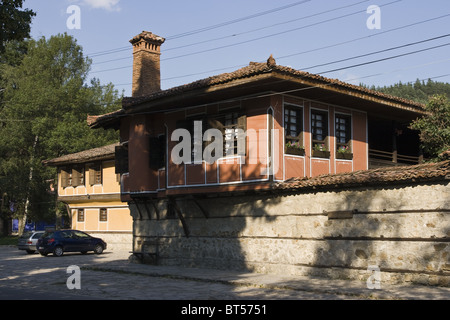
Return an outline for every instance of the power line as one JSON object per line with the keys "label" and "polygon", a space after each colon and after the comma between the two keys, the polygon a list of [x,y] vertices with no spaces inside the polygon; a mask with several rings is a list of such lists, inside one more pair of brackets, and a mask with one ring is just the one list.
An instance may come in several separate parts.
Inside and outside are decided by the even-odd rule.
{"label": "power line", "polygon": [[317,73],[315,74],[320,74],[329,73],[342,70],[366,65],[376,63],[393,59],[405,56],[422,52],[439,48],[450,45],[450,43],[446,43],[446,44],[439,45],[423,49],[410,52],[393,56],[376,60],[371,61],[340,68],[335,69]]}
{"label": "power line", "polygon": [[[267,26],[245,31],[240,33],[236,33],[229,35],[221,37],[210,39],[188,44],[174,47],[170,48],[165,48],[164,51],[165,52],[171,51],[198,45],[210,42],[232,38],[246,34],[252,33],[258,31],[277,26],[294,22],[300,20],[310,18],[339,10],[351,7],[368,1],[370,0],[364,0],[356,3],[327,10],[317,13],[290,20],[281,22]],[[121,60],[127,60],[133,57],[129,55],[126,57],[113,59],[105,61],[98,62],[92,63],[95,65],[118,61]],[[130,49],[127,46],[126,49]],[[397,1],[403,1],[399,0]]]}
{"label": "power line", "polygon": [[240,22],[258,17],[272,13],[290,8],[299,5],[304,4],[312,0],[304,0],[298,2],[287,5],[255,14],[225,22],[210,26],[201,28],[194,30],[182,33],[167,37],[166,39],[169,40],[177,39],[183,37],[192,35],[215,29],[232,24]]}
{"label": "power line", "polygon": [[[232,24],[259,17],[265,15],[283,10],[312,1],[313,0],[302,0],[304,1],[299,1],[291,4],[279,7],[262,12],[255,14],[220,23],[215,25],[204,27],[194,30],[181,33],[166,37],[166,40],[171,40],[180,38],[211,30],[215,29]],[[113,53],[115,53],[129,49],[128,45],[127,47],[122,47],[94,53],[87,55],[92,57],[97,56]]]}
{"label": "power line", "polygon": [[311,53],[317,51],[334,47],[341,45],[350,43],[369,38],[378,36],[387,33],[407,28],[421,24],[441,19],[450,16],[450,14],[447,14],[428,19],[413,23],[387,30],[379,32],[375,34],[367,36],[356,38],[351,40],[345,41],[330,45],[317,48],[305,51],[287,55],[279,57],[276,59],[281,59],[288,58],[293,56],[300,55],[307,53]]}
{"label": "power line", "polygon": [[[221,46],[209,49],[199,51],[191,53],[184,54],[177,56],[161,59],[161,61],[166,61],[193,55],[203,53],[214,51],[239,45],[244,44],[251,42],[276,36],[286,33],[296,31],[328,22],[343,18],[364,12],[367,10],[360,11],[362,10],[351,13],[343,15],[333,18],[328,19],[300,27],[283,31],[244,41],[238,42],[228,45]],[[93,73],[112,71],[132,67],[132,65],[120,67],[110,69],[95,71]],[[401,1],[403,0],[396,0],[383,5],[381,6],[387,6]]]}
{"label": "power line", "polygon": [[450,34],[445,34],[447,35],[444,35],[427,39],[402,45],[381,50],[377,51],[348,58],[337,60],[330,62],[316,65],[309,67],[303,68],[299,68],[302,70],[306,70],[314,68],[328,65],[342,62],[355,59],[364,57],[372,55],[386,52],[418,44],[443,38],[450,36]]}
{"label": "power line", "polygon": [[[230,44],[208,49],[203,50],[166,58],[160,60],[163,61],[170,60],[184,57],[199,54],[218,50],[232,47],[260,40],[265,39],[272,37],[277,36],[291,32],[296,31],[314,26],[336,20],[344,18],[364,12],[367,10],[360,10],[355,12],[328,19],[318,22],[299,27],[263,36],[243,41]],[[403,0],[397,0],[383,5],[381,6],[387,6],[401,1]]]}
{"label": "power line", "polygon": [[230,35],[211,39],[201,41],[185,45],[175,47],[171,48],[165,48],[164,50],[165,52],[175,50],[192,46],[195,46],[209,42],[226,39],[227,38],[232,38],[246,34],[255,32],[259,31],[273,27],[290,23],[300,20],[310,18],[321,15],[331,12],[350,7],[366,2],[371,0],[364,0],[353,4],[340,7],[327,10],[317,13],[305,16],[290,20],[281,22],[274,24],[242,32],[238,33],[234,33]]}

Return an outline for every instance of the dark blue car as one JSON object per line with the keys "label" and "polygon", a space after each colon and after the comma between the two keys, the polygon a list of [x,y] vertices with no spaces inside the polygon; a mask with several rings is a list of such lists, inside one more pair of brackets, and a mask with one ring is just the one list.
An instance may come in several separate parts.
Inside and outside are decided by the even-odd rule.
{"label": "dark blue car", "polygon": [[41,255],[45,256],[51,253],[56,256],[62,256],[66,252],[80,252],[84,254],[89,251],[93,251],[97,254],[101,254],[106,249],[107,245],[102,239],[93,237],[81,231],[75,230],[59,230],[47,232],[37,241],[36,247]]}

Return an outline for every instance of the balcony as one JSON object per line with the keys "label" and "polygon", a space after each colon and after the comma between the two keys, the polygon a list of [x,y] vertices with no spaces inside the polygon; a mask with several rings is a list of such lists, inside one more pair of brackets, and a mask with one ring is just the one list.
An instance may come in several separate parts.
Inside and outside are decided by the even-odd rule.
{"label": "balcony", "polygon": [[422,155],[418,156],[413,156],[398,154],[398,152],[396,151],[391,152],[373,149],[369,149],[369,169],[390,166],[396,166],[413,165],[423,163],[424,159]]}

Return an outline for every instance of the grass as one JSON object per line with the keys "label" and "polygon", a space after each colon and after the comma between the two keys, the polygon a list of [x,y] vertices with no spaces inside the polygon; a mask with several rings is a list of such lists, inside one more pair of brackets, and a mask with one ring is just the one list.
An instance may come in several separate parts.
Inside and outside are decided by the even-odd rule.
{"label": "grass", "polygon": [[5,237],[0,237],[0,245],[17,245],[18,237],[19,236],[3,236]]}

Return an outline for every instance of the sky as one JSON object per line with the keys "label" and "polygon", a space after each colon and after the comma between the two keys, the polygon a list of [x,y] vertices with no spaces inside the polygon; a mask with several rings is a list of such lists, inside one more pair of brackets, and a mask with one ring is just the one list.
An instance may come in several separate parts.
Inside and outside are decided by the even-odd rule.
{"label": "sky", "polygon": [[380,86],[430,79],[435,81],[450,82],[450,0],[285,0],[189,0],[25,0],[23,7],[32,9],[36,13],[31,26],[31,36],[35,39],[65,33],[72,35],[83,48],[84,54],[93,60],[89,78],[98,78],[102,84],[112,83],[124,96],[131,96],[132,68],[132,48],[129,40],[143,30],[151,32],[166,39],[161,48],[161,89],[167,89],[226,72],[231,72],[247,65],[252,61],[263,62],[272,54],[277,64],[351,83]]}

